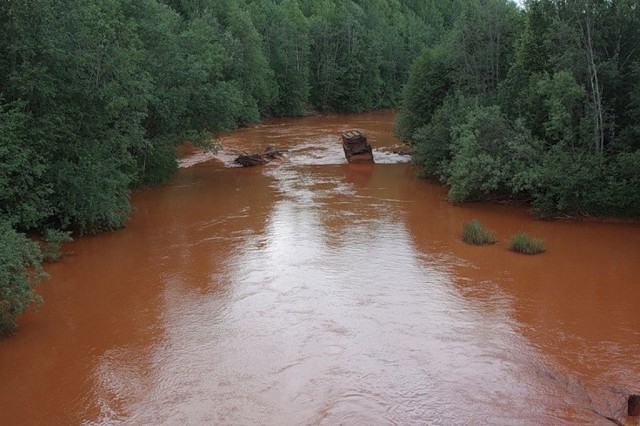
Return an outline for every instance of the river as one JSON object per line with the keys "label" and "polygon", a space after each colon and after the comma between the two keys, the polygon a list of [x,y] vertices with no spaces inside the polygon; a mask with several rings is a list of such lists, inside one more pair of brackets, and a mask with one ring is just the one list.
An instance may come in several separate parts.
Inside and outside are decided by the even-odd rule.
{"label": "river", "polygon": [[[523,207],[491,204],[450,205],[443,187],[418,178],[392,136],[393,111],[362,114],[269,120],[221,138],[223,149],[217,154],[188,151],[177,174],[167,186],[134,192],[132,199],[135,210],[126,229],[79,239],[65,246],[72,254],[46,268],[52,277],[38,288],[46,303],[35,313],[24,314],[14,335],[0,341],[0,424],[41,425],[160,425],[295,425],[608,424],[600,414],[622,419],[626,394],[640,390],[640,225],[534,220]],[[375,148],[376,165],[347,165],[342,152],[339,134],[351,127],[365,130]],[[262,150],[268,145],[285,150],[288,161],[247,169],[232,167],[233,152]],[[496,231],[500,243],[486,247],[468,246],[460,240],[462,223],[475,218]],[[545,240],[549,251],[539,256],[519,255],[506,250],[509,237],[523,230]]]}

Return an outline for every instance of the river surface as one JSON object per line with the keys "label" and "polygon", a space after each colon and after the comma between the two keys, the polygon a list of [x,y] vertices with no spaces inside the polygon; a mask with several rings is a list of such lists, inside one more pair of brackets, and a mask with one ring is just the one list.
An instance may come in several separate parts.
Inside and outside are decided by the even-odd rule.
{"label": "river surface", "polygon": [[[38,312],[22,316],[14,336],[0,341],[0,425],[236,425],[609,424],[601,415],[623,418],[626,393],[640,391],[640,225],[533,220],[524,208],[491,204],[451,205],[445,201],[446,189],[418,178],[391,134],[393,111],[354,115],[270,120],[221,138],[222,150],[216,154],[188,150],[179,171],[167,186],[133,193],[135,210],[127,229],[80,239],[65,246],[72,254],[46,268],[53,278],[39,286],[45,302]],[[347,165],[338,136],[351,127],[365,130],[375,148],[376,165]],[[231,166],[235,152],[263,150],[267,145],[286,150],[288,160],[249,170]],[[487,247],[469,246],[460,241],[462,223],[476,217],[496,232],[500,243]],[[546,240],[548,251],[540,256],[519,255],[506,250],[508,237],[523,230]]]}

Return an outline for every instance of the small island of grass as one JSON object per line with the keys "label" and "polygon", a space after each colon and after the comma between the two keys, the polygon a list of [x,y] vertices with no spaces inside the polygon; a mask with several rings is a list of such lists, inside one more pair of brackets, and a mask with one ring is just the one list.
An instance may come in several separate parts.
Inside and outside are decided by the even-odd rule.
{"label": "small island of grass", "polygon": [[534,238],[523,232],[512,237],[509,247],[509,249],[515,252],[530,255],[543,253],[545,250],[545,245],[544,241],[540,239]]}
{"label": "small island of grass", "polygon": [[497,240],[493,232],[485,228],[478,220],[474,219],[469,222],[464,223],[463,226],[462,240],[468,244],[479,245],[484,245],[493,244],[497,242]]}

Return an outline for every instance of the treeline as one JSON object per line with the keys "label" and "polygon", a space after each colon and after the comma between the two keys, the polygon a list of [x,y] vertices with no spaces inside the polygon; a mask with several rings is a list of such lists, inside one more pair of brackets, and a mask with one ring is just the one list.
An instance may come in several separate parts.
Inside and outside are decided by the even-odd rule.
{"label": "treeline", "polygon": [[425,45],[435,43],[461,12],[459,2],[426,2],[416,0],[7,0],[0,2],[0,333],[11,327],[16,315],[35,299],[32,287],[41,277],[42,252],[24,233],[55,236],[48,243],[54,246],[68,234],[46,231],[52,229],[84,234],[123,227],[130,213],[129,194],[133,187],[164,182],[176,168],[175,147],[186,140],[206,145],[214,135],[254,122],[267,115],[301,115],[311,110],[356,111],[397,106],[412,62]]}
{"label": "treeline", "polygon": [[527,0],[523,11],[506,0],[487,0],[480,2],[467,2],[459,20],[436,44],[426,49],[413,65],[404,96],[404,106],[397,123],[398,134],[412,143],[414,159],[420,166],[424,175],[436,177],[449,186],[449,199],[454,202],[483,199],[517,199],[530,201],[535,214],[545,216],[593,214],[640,217],[640,34],[640,4],[635,0]]}

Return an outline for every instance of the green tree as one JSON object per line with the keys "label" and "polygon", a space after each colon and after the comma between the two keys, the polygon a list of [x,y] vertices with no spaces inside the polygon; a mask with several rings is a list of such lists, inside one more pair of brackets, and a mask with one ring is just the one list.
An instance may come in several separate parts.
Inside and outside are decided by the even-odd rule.
{"label": "green tree", "polygon": [[453,202],[491,198],[507,198],[525,194],[533,188],[541,157],[541,145],[531,137],[518,121],[513,126],[496,106],[484,107],[477,105],[468,112],[465,123],[454,127],[451,160],[443,171],[442,180],[450,186],[448,198]]}
{"label": "green tree", "polygon": [[450,52],[454,55],[456,62],[456,71],[457,87],[467,93],[475,95],[493,96],[499,84],[506,76],[513,57],[513,47],[522,24],[520,15],[514,2],[503,0],[490,0],[483,2],[466,2],[461,17],[457,20],[453,30],[454,44]]}
{"label": "green tree", "polygon": [[146,106],[146,80],[144,71],[139,67],[140,52],[131,21],[126,19],[119,8],[119,2],[108,1],[97,4],[85,1],[72,3],[59,2],[53,3],[45,2],[27,5],[21,2],[10,2],[6,5],[7,23],[12,39],[5,49],[9,54],[3,61],[2,68],[7,71],[6,99],[10,101],[20,100],[27,119],[25,137],[46,168],[39,176],[38,186],[52,191],[47,198],[51,215],[48,219],[62,226],[72,226],[83,232],[119,227],[124,223],[128,209],[128,198],[133,162],[128,148],[141,144],[143,133],[141,122]]}
{"label": "green tree", "polygon": [[409,77],[404,90],[402,109],[398,117],[395,128],[396,133],[403,139],[411,141],[417,129],[429,123],[434,113],[440,106],[453,86],[452,73],[454,68],[447,51],[448,44],[441,43],[435,47],[425,49],[412,65]]}
{"label": "green tree", "polygon": [[270,112],[279,115],[300,115],[305,112],[309,94],[309,25],[296,0],[286,0],[278,4],[270,0],[264,0],[251,4],[251,11],[254,22],[262,36],[270,67],[273,71],[277,85],[277,96]]}
{"label": "green tree", "polygon": [[21,110],[21,104],[9,105],[0,105],[0,218],[21,229],[27,229],[39,226],[52,213],[48,198],[51,193],[51,185],[43,184],[43,176],[47,168],[43,158],[33,147],[28,137],[28,127],[29,119],[28,114]]}
{"label": "green tree", "polygon": [[415,131],[412,138],[413,143],[411,147],[412,161],[421,167],[421,174],[428,177],[439,177],[444,176],[445,170],[451,161],[452,149],[455,127],[467,120],[467,115],[474,104],[473,100],[459,94],[447,96],[443,102],[436,110],[428,123]]}
{"label": "green tree", "polygon": [[45,276],[41,268],[42,257],[37,245],[23,234],[17,232],[6,222],[0,220],[0,336],[15,327],[16,317],[27,310],[30,305],[38,305],[41,300],[34,292],[34,288]]}

